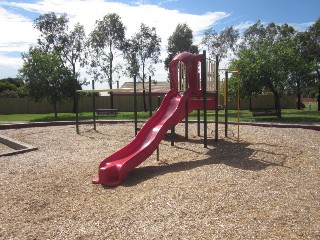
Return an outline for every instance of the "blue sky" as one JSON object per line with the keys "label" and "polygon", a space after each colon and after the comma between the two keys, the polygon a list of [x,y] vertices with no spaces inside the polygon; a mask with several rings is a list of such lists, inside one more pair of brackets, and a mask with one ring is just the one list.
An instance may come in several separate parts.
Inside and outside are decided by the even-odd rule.
{"label": "blue sky", "polygon": [[[18,69],[22,66],[21,52],[28,52],[29,46],[34,45],[39,34],[32,26],[34,19],[41,14],[52,11],[58,14],[67,13],[70,19],[70,29],[77,21],[84,25],[87,34],[92,30],[95,20],[101,19],[104,15],[113,12],[118,13],[127,29],[127,38],[136,32],[141,22],[145,23],[149,26],[155,26],[162,40],[162,59],[166,56],[167,39],[173,32],[178,23],[187,23],[193,31],[196,43],[200,42],[203,31],[212,26],[216,31],[220,31],[226,27],[233,26],[237,28],[242,32],[249,26],[259,20],[266,24],[272,22],[279,24],[288,23],[298,30],[303,31],[315,22],[320,16],[320,0],[314,0],[193,0],[119,0],[115,1],[109,0],[71,0],[67,1],[59,0],[43,0],[35,1],[19,0],[17,1],[0,1],[0,78],[9,77],[16,77]],[[163,69],[163,63],[156,67],[156,80],[165,80],[166,74]]]}

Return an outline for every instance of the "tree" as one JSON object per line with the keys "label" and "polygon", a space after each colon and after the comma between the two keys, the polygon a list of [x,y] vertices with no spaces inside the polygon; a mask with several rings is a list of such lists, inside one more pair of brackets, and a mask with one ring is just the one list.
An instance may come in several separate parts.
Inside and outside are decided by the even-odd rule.
{"label": "tree", "polygon": [[[104,16],[102,20],[96,21],[95,27],[91,33],[89,39],[89,46],[90,48],[87,56],[88,60],[86,64],[88,65],[88,73],[93,74],[95,80],[102,82],[107,80],[110,89],[112,89],[113,79],[113,75],[121,70],[121,63],[115,63],[115,59],[121,54],[123,53],[125,44],[125,31],[126,29],[121,20],[120,16],[114,13],[111,13]],[[111,92],[111,108],[113,108],[113,96]]]}
{"label": "tree", "polygon": [[231,27],[226,28],[218,34],[213,28],[211,28],[206,31],[205,32],[201,42],[203,45],[207,47],[209,56],[213,59],[217,59],[219,64],[223,58],[227,57],[228,52],[231,52],[228,50],[230,50],[235,53],[238,37],[239,39],[239,31],[235,29],[231,26]]}
{"label": "tree", "polygon": [[38,45],[41,50],[45,52],[50,52],[55,50],[58,55],[63,49],[63,44],[67,38],[68,24],[69,20],[66,14],[60,15],[62,16],[57,16],[54,12],[50,12],[42,15],[35,19],[34,24],[35,28],[40,31],[40,36],[38,40]]}
{"label": "tree", "polygon": [[0,79],[0,98],[11,98],[24,97],[25,95],[23,90],[24,90],[24,81],[18,78],[10,78],[10,77],[8,78]]}
{"label": "tree", "polygon": [[310,66],[303,63],[301,52],[295,37],[297,32],[291,27],[286,24],[281,26],[271,23],[265,27],[259,21],[249,28],[244,34],[243,44],[240,51],[237,54],[237,59],[232,62],[232,68],[240,69],[242,82],[241,91],[248,97],[254,94],[270,92],[273,94],[275,102],[275,108],[277,112],[277,116],[281,118],[281,111],[280,98],[285,93],[293,93],[293,89],[298,90],[301,86],[301,81],[308,81],[310,78]]}
{"label": "tree", "polygon": [[301,102],[301,96],[310,86],[314,85],[315,78],[313,72],[314,72],[313,63],[306,61],[303,57],[302,50],[297,38],[290,41],[287,45],[288,50],[287,51],[288,57],[286,60],[286,66],[288,70],[288,74],[289,74],[285,88],[284,92],[291,94],[297,94],[297,107],[300,111],[302,105]]}
{"label": "tree", "polygon": [[156,33],[156,29],[153,27],[151,28],[142,23],[140,26],[139,32],[135,33],[129,41],[127,45],[126,58],[128,62],[127,72],[130,77],[136,75],[143,85],[143,100],[144,110],[147,111],[146,102],[145,88],[146,72],[150,76],[154,76],[155,69],[153,68],[153,64],[160,62],[159,58],[160,54],[160,47],[161,39]]}
{"label": "tree", "polygon": [[83,25],[77,23],[74,27],[74,29],[69,32],[66,37],[62,43],[62,51],[61,51],[63,58],[64,65],[69,69],[72,74],[71,83],[71,90],[69,94],[73,99],[74,104],[73,105],[73,112],[76,112],[76,100],[77,95],[76,91],[80,89],[83,84],[87,84],[85,80],[80,79],[79,67],[83,63],[84,59],[84,54],[86,47],[86,36]]}
{"label": "tree", "polygon": [[49,103],[53,104],[55,117],[56,119],[58,118],[57,105],[66,95],[66,91],[70,82],[71,74],[69,70],[64,66],[59,57],[59,55],[56,51],[46,52],[40,49],[34,48],[29,49],[29,53],[23,54],[23,67],[19,70],[20,76],[25,82],[28,93],[28,95],[36,101],[46,98]]}
{"label": "tree", "polygon": [[313,86],[315,89],[317,85],[318,87],[318,111],[320,111],[320,18],[318,18],[317,21],[304,32],[299,35],[299,39],[303,49],[302,53],[305,60],[311,63],[313,63],[314,67],[314,72],[315,70],[317,77],[317,81],[316,79]]}
{"label": "tree", "polygon": [[193,53],[199,53],[198,46],[197,46],[193,44],[193,33],[189,26],[185,23],[183,24],[178,24],[175,30],[168,40],[167,52],[168,54],[167,58],[165,60],[165,69],[168,70],[170,62],[171,62],[174,57],[175,56],[180,53],[185,51]]}
{"label": "tree", "polygon": [[83,55],[85,51],[86,43],[86,37],[84,27],[78,23],[74,27],[69,33],[68,26],[69,20],[66,14],[59,16],[52,12],[41,15],[35,20],[34,24],[35,28],[39,30],[41,34],[38,40],[38,48],[45,52],[55,52],[61,60],[65,67],[69,69],[72,76],[69,80],[72,82],[68,84],[70,86],[69,93],[70,97],[72,97],[74,102],[73,107],[73,112],[77,111],[76,110],[76,90],[81,89],[81,85],[86,84],[86,81],[81,81],[80,78],[79,68],[81,63],[83,59]]}

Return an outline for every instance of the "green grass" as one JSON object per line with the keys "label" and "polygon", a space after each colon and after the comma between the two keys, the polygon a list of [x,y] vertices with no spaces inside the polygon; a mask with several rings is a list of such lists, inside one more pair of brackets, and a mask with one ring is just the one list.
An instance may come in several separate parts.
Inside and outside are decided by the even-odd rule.
{"label": "green grass", "polygon": [[[275,116],[252,116],[252,112],[248,110],[240,110],[240,122],[262,122],[285,123],[308,124],[313,125],[320,124],[320,112],[313,110],[304,110],[286,109],[282,109],[282,116],[280,119]],[[238,120],[238,112],[235,110],[230,110],[228,113],[228,121],[237,122]],[[221,122],[225,121],[224,109],[218,112],[218,120]],[[208,111],[208,120],[214,120],[215,118],[213,111]],[[197,119],[195,111],[193,112],[189,118],[193,120]]]}
{"label": "green grass", "polygon": [[[240,113],[240,122],[263,122],[286,123],[308,124],[313,125],[320,124],[320,112],[316,108],[315,104],[311,109],[307,108],[303,110],[289,109],[282,109],[282,118],[278,118],[275,116],[256,116],[255,118],[249,110],[242,110]],[[16,114],[0,115],[0,123],[25,122],[40,122],[55,121],[54,114]],[[134,120],[134,112],[119,112],[117,116],[112,116],[100,118],[98,119],[111,120]],[[58,121],[75,121],[76,115],[72,113],[58,113]],[[229,110],[228,117],[229,121],[238,122],[238,114],[236,110]],[[92,112],[87,112],[79,114],[79,120],[93,120]],[[149,112],[138,112],[138,120],[147,120],[149,117]],[[225,118],[224,114],[224,110],[220,110],[218,115],[219,117],[219,121],[223,122]],[[208,111],[208,120],[212,121],[215,119],[214,115],[214,111]],[[189,117],[190,120],[197,120],[197,113],[195,110]]]}
{"label": "green grass", "polygon": [[[55,118],[53,113],[48,113],[50,114],[12,114],[0,115],[0,123],[23,122],[42,122],[55,121]],[[133,120],[134,118],[134,113],[132,112],[119,112],[117,116],[100,117],[99,119],[106,120]],[[58,113],[58,121],[75,121],[76,119],[76,114],[72,113]],[[79,120],[92,120],[93,116],[92,112],[85,112],[79,114]],[[138,119],[148,119],[149,117],[149,112],[145,113],[146,112],[138,112]]]}

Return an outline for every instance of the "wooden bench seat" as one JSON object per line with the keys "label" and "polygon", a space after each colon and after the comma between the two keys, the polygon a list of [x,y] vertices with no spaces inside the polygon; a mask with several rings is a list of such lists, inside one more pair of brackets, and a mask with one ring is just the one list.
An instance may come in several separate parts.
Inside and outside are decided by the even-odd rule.
{"label": "wooden bench seat", "polygon": [[276,109],[272,108],[256,108],[251,110],[252,111],[252,115],[255,116],[276,116],[277,112],[276,113]]}

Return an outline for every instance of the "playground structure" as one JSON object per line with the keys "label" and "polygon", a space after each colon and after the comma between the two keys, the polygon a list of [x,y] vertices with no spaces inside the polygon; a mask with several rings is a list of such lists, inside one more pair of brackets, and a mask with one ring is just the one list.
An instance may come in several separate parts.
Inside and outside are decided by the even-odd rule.
{"label": "playground structure", "polygon": [[[198,119],[200,116],[200,110],[203,110],[204,120],[203,118],[204,128],[204,147],[207,147],[207,109],[211,109],[216,111],[215,128],[215,139],[217,142],[218,136],[218,86],[219,82],[217,65],[213,62],[206,59],[206,54],[204,50],[203,54],[196,55],[186,52],[181,53],[174,58],[170,64],[169,68],[171,88],[166,95],[156,113],[146,122],[138,133],[135,125],[136,136],[129,144],[103,160],[100,164],[98,172],[99,177],[91,182],[109,186],[116,186],[125,180],[129,172],[139,165],[150,156],[154,152],[169,129],[174,133],[174,127],[184,119],[186,122],[186,136],[187,138],[188,115],[194,110],[198,109]],[[226,135],[227,133],[227,122],[225,122],[226,126]],[[227,103],[225,107],[227,112]],[[135,115],[135,121],[136,123],[136,113]]]}

